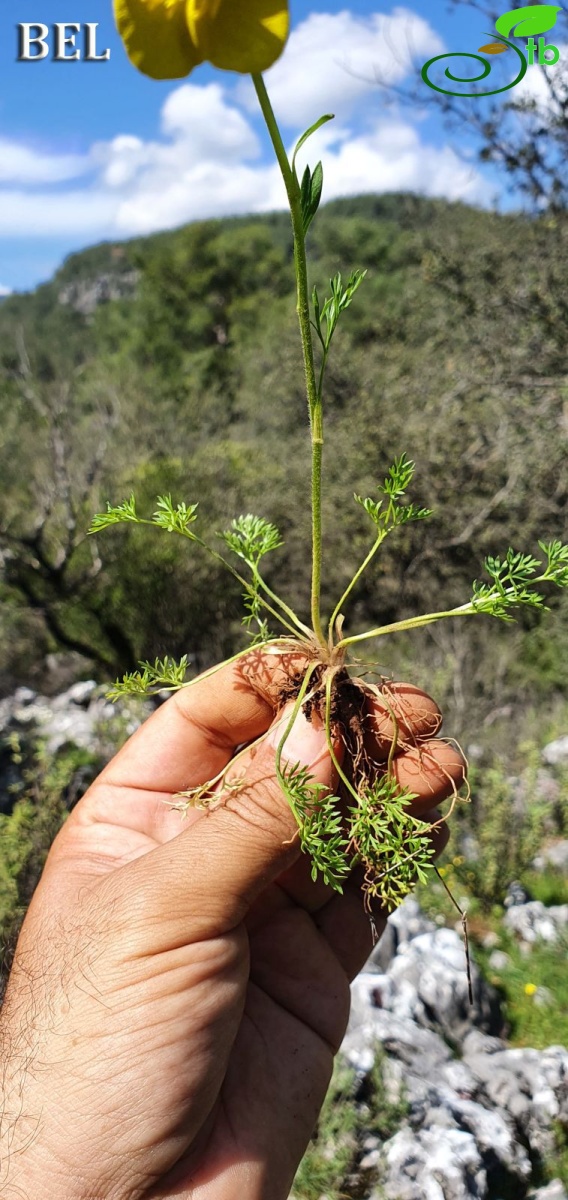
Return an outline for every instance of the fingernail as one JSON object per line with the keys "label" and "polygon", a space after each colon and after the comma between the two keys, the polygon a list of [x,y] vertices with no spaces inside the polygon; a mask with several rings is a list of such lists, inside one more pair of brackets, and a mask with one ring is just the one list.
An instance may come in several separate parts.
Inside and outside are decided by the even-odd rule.
{"label": "fingernail", "polygon": [[[308,719],[301,710],[297,715],[293,725],[283,747],[282,754],[283,759],[294,764],[299,762],[307,766],[313,765],[327,750],[325,731],[319,717],[315,715],[313,721]],[[294,706],[292,702],[283,709],[268,738],[269,744],[277,747],[283,738]]]}

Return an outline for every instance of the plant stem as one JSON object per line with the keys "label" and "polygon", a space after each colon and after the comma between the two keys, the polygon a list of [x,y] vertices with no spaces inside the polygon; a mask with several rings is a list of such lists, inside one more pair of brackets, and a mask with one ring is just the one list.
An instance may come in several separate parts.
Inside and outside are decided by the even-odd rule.
{"label": "plant stem", "polygon": [[312,561],[311,616],[314,633],[324,648],[326,643],[322,627],[320,608],[321,582],[322,534],[321,491],[323,444],[323,406],[316,382],[310,314],[305,238],[302,215],[300,186],[295,172],[290,165],[262,76],[256,73],[252,79],[285,185],[291,216],[294,245],[294,257],[297,291],[297,309],[302,345],[311,436],[312,464],[311,483],[312,517]]}
{"label": "plant stem", "polygon": [[[233,566],[220,553],[215,550],[197,535],[189,533],[185,536],[194,541],[207,551],[212,558],[221,564],[230,571],[233,576],[244,588],[246,595],[249,590],[249,584]],[[297,636],[299,623],[297,619],[292,613],[293,625],[278,611],[261,596],[259,596],[259,600],[265,609],[278,621],[293,634]],[[287,606],[282,605],[278,597],[274,597],[280,606],[290,612]]]}
{"label": "plant stem", "polygon": [[307,668],[297,697],[290,715],[283,735],[277,747],[275,767],[277,776],[280,784],[293,808],[294,814],[297,818],[297,810],[293,804],[286,788],[286,782],[282,770],[282,755],[284,746],[290,734],[298,714],[306,697],[311,677],[317,665],[314,661]]}
{"label": "plant stem", "polygon": [[317,393],[319,401],[322,402],[323,390],[323,384],[329,349],[324,344],[323,348],[318,382],[317,387]]}
{"label": "plant stem", "polygon": [[474,615],[477,611],[472,602],[463,605],[450,610],[431,613],[411,618],[373,629],[367,632],[349,637],[344,639],[337,644],[337,649],[341,649],[359,642],[384,635],[408,630],[426,625],[447,617],[470,615]]}
{"label": "plant stem", "polygon": [[[293,625],[278,611],[260,595],[259,599],[264,608],[295,637],[307,635],[311,633],[299,620],[290,608],[283,602],[263,584],[264,590],[271,596],[284,612],[288,614],[294,623]],[[183,530],[176,529],[174,532],[190,541],[200,545],[217,562],[223,565],[244,588],[245,594],[249,592],[250,584],[221,554],[209,545],[198,535],[188,530]],[[148,519],[138,518],[136,523],[156,528],[155,522]]]}
{"label": "plant stem", "polygon": [[288,648],[291,642],[291,638],[279,637],[274,637],[260,643],[257,643],[254,647],[248,646],[234,655],[217,664],[182,684],[181,688],[185,689],[190,687],[197,682],[209,677],[215,674],[226,666],[235,662],[249,654],[253,651],[257,652],[263,650],[267,647],[281,645]]}
{"label": "plant stem", "polygon": [[377,538],[371,549],[348,585],[335,608],[330,619],[328,629],[328,637],[331,646],[333,639],[333,635],[335,623],[341,612],[343,607],[351,592],[373,558],[382,543],[386,535],[382,532]]}
{"label": "plant stem", "polygon": [[301,622],[292,609],[268,586],[258,570],[258,568],[253,568],[254,577],[258,584],[273,601],[278,604],[282,611],[285,612],[298,629],[301,634],[305,636],[311,637],[312,632],[308,626]]}

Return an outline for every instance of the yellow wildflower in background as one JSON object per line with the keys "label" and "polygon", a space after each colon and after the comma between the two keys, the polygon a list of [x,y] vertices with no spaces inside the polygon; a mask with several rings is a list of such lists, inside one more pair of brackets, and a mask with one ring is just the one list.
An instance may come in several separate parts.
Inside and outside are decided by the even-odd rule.
{"label": "yellow wildflower in background", "polygon": [[268,69],[282,53],[288,36],[289,19],[286,0],[113,0],[116,23],[131,62],[143,73],[157,79],[171,79],[185,77],[202,62],[206,61],[221,69],[247,74],[258,74]]}
{"label": "yellow wildflower in background", "polygon": [[524,989],[525,995],[530,996],[534,996],[537,991],[537,986],[533,983],[525,983]]}

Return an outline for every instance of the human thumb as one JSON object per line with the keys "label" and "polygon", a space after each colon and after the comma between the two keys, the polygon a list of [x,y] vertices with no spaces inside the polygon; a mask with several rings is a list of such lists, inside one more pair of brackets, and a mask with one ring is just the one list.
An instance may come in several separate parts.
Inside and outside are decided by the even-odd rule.
{"label": "human thumb", "polygon": [[[237,762],[223,803],[207,812],[186,831],[125,868],[132,876],[129,885],[158,938],[176,936],[172,922],[185,943],[219,935],[238,925],[257,896],[299,857],[301,853],[296,822],[276,775],[276,753],[294,705],[285,707],[262,740],[251,747]],[[334,774],[323,725],[316,713],[309,719],[300,710],[283,747],[282,762],[304,765],[315,783],[332,786]]]}

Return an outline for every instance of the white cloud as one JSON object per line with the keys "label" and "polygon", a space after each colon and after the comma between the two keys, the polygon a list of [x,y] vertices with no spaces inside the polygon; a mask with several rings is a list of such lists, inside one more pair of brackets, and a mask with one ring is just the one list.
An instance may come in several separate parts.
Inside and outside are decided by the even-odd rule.
{"label": "white cloud", "polygon": [[59,192],[48,193],[44,191],[28,192],[10,189],[0,192],[0,236],[23,237],[21,238],[80,236],[87,240],[93,237],[111,236],[116,212],[116,201],[100,190]]}
{"label": "white cloud", "polygon": [[[13,143],[12,172],[3,178],[11,186],[0,188],[0,234],[24,237],[72,236],[78,238],[121,237],[165,229],[196,218],[272,210],[285,206],[285,196],[277,165],[261,158],[261,145],[248,108],[247,91],[239,84],[231,90],[216,82],[201,86],[189,82],[173,88],[162,106],[160,136],[149,141],[123,132],[109,141],[94,144],[88,155],[76,158],[42,155],[31,164],[30,151]],[[270,73],[272,91],[289,124],[299,127],[333,105],[340,119],[322,128],[309,143],[309,158],[323,157],[325,198],[368,192],[409,189],[428,194],[479,201],[490,198],[480,175],[466,165],[448,148],[423,143],[415,126],[384,106],[376,78],[390,71],[391,78],[403,78],[414,52],[423,57],[440,49],[441,43],[426,22],[400,7],[389,17],[355,18],[351,13],[313,14],[292,34],[287,54]],[[85,173],[84,186],[63,187],[66,180]]]}
{"label": "white cloud", "polygon": [[277,190],[278,174],[276,167],[247,165],[260,157],[261,145],[251,123],[226,96],[218,82],[203,86],[183,84],[170,93],[163,106],[161,117],[162,140],[149,142],[124,134],[93,149],[93,157],[99,164],[103,184],[116,196],[115,231],[120,234],[144,233],[173,226],[196,218],[249,211],[276,206],[284,200]]}
{"label": "white cloud", "polygon": [[5,297],[11,294],[13,289],[6,285],[0,284],[0,297]]}
{"label": "white cloud", "polygon": [[[417,130],[407,122],[393,116],[385,119],[377,119],[368,131],[351,135],[347,129],[336,130],[337,138],[333,139],[333,126],[329,125],[318,131],[310,142],[309,158],[313,161],[320,156],[323,164],[325,195],[327,199],[370,192],[401,191],[415,191],[426,195],[481,202],[489,200],[491,192],[477,171],[463,162],[449,146],[438,147],[422,143]],[[302,150],[297,159],[303,167]]]}
{"label": "white cloud", "polygon": [[233,106],[226,102],[222,87],[216,82],[204,87],[186,84],[179,87],[169,95],[162,109],[162,128],[164,133],[182,142],[188,155],[195,160],[222,161],[257,157],[260,152],[260,145],[246,118]]}
{"label": "white cloud", "polygon": [[[271,100],[280,121],[288,125],[304,127],[325,112],[333,112],[343,120],[363,98],[381,98],[380,84],[397,84],[412,70],[414,62],[443,51],[443,43],[428,23],[408,9],[397,6],[390,15],[375,13],[365,17],[357,16],[346,10],[336,14],[312,14],[292,32],[284,55],[267,75]],[[255,108],[256,100],[248,81],[239,85],[238,94],[248,108]]]}
{"label": "white cloud", "polygon": [[[213,212],[232,211],[226,207],[240,191],[239,175],[244,176],[246,196],[251,193],[249,182],[255,174],[243,164],[260,156],[260,142],[250,123],[237,108],[226,100],[220,85],[216,83],[203,87],[185,84],[172,91],[164,103],[161,116],[162,142],[144,142],[139,138],[123,135],[93,148],[93,157],[101,167],[103,185],[122,194],[117,210],[118,228],[143,231],[207,214],[213,201]],[[174,215],[170,218],[167,214],[169,207]]]}
{"label": "white cloud", "polygon": [[40,152],[27,146],[5,138],[0,138],[0,184],[30,185],[63,182],[81,176],[89,170],[89,161],[87,157],[75,155],[52,155]]}
{"label": "white cloud", "polygon": [[150,186],[157,192],[174,177],[179,177],[199,164],[215,163],[227,166],[258,157],[260,153],[260,143],[249,122],[234,105],[227,102],[220,84],[214,83],[201,87],[191,84],[183,84],[170,93],[162,108],[161,125],[164,141],[144,142],[135,136],[120,135],[108,143],[100,143],[93,148],[92,157],[102,170],[103,183],[111,188],[123,189],[136,183],[140,187]]}
{"label": "white cloud", "polygon": [[203,163],[185,171],[182,175],[173,174],[167,186],[157,187],[155,178],[150,173],[143,187],[121,201],[117,209],[115,222],[116,232],[122,235],[145,233],[159,229],[165,229],[194,219],[272,210],[285,206],[285,192],[276,166],[251,168],[243,164],[227,166],[217,163]]}

